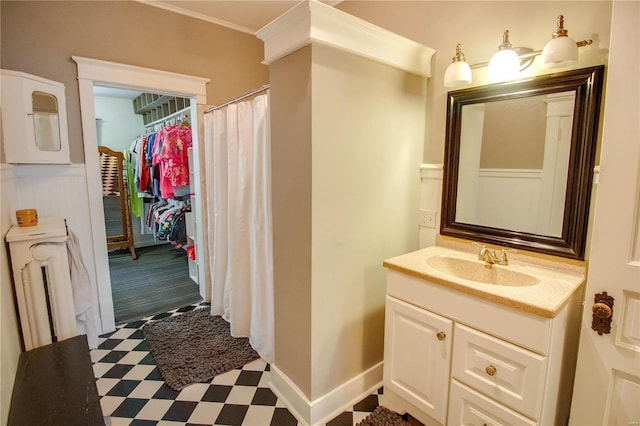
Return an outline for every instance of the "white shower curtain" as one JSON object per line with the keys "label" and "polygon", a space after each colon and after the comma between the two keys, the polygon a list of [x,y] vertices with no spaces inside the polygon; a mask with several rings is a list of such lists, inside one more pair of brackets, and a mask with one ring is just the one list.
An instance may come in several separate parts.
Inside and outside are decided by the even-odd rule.
{"label": "white shower curtain", "polygon": [[208,224],[212,288],[211,295],[211,315],[220,315],[230,323],[232,337],[248,337],[253,348],[270,364],[274,361],[273,280],[270,174],[270,142],[268,93],[247,101],[233,104],[205,114],[205,148]]}

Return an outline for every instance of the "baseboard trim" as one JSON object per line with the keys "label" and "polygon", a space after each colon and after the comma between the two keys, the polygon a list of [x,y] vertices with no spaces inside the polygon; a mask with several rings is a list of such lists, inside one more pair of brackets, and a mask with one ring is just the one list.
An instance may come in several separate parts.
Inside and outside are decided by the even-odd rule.
{"label": "baseboard trim", "polygon": [[302,391],[275,364],[271,365],[271,377],[270,388],[278,398],[283,400],[290,412],[305,426],[318,426],[324,424],[378,388],[382,385],[383,362],[380,362],[367,370],[314,401],[310,401]]}
{"label": "baseboard trim", "polygon": [[[104,317],[97,315],[96,318],[96,326],[99,335],[115,331],[115,321],[107,323],[104,321]],[[104,298],[99,301],[100,312],[114,312],[114,307],[112,297],[105,301]],[[113,313],[111,318],[114,319]]]}

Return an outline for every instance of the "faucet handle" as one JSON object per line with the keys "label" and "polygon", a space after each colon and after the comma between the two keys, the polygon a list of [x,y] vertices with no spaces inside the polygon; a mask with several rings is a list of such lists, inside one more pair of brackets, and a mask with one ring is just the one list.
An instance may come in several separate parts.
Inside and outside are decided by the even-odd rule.
{"label": "faucet handle", "polygon": [[517,250],[508,248],[502,248],[500,252],[497,257],[500,264],[504,265],[508,265],[509,263],[507,253],[509,252],[513,253],[517,253]]}

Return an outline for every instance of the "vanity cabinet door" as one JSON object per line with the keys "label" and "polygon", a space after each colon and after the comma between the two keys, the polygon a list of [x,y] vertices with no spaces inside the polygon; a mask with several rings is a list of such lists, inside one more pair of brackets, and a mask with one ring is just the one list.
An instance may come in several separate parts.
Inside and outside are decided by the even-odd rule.
{"label": "vanity cabinet door", "polygon": [[384,370],[384,389],[390,389],[441,423],[446,424],[447,401],[449,380],[453,322],[448,319],[387,295],[386,302]]}

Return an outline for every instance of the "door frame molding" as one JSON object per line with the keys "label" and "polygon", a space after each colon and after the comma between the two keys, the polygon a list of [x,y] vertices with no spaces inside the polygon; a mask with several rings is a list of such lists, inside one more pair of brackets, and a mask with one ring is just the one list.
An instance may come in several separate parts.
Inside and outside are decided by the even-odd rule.
{"label": "door frame molding", "polygon": [[[71,56],[77,65],[82,129],[86,174],[93,254],[95,261],[95,279],[97,290],[100,324],[100,333],[115,331],[115,320],[108,261],[107,245],[103,243],[106,239],[101,183],[98,172],[99,167],[97,130],[95,124],[95,102],[93,90],[94,85],[105,86],[160,93],[191,98],[191,115],[194,126],[198,112],[197,104],[206,105],[206,86],[210,79],[77,56]],[[196,131],[193,138],[193,150],[198,157],[194,159],[194,174],[200,176],[199,161],[200,150]],[[196,222],[202,224],[202,206],[195,206]],[[194,192],[200,193],[200,180],[196,178]],[[204,268],[200,268],[199,282],[204,283]],[[202,241],[206,241],[203,231],[198,235],[203,235]]]}

